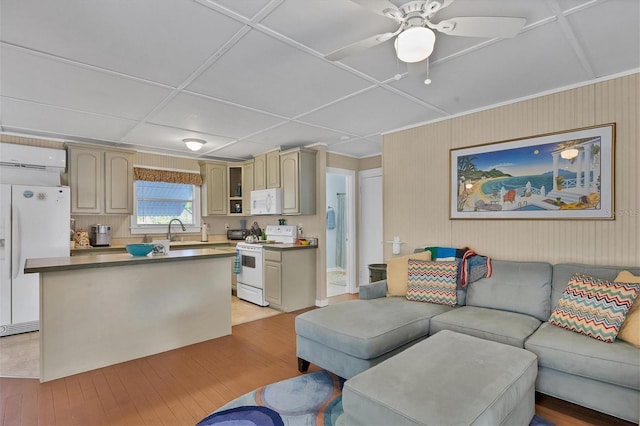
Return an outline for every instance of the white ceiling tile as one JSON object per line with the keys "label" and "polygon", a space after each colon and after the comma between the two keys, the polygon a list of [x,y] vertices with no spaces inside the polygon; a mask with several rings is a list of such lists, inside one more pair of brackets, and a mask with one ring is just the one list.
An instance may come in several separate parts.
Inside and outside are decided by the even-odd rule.
{"label": "white ceiling tile", "polygon": [[379,141],[375,141],[368,139],[358,139],[350,141],[329,146],[328,151],[355,157],[364,157],[381,153],[382,149],[382,143]]}
{"label": "white ceiling tile", "polygon": [[[610,1],[601,3],[567,16],[567,18],[597,77],[601,77],[624,70],[629,70],[640,67],[640,1]],[[616,17],[607,19],[602,17]]]}
{"label": "white ceiling tile", "polygon": [[334,66],[255,30],[245,35],[233,48],[225,54],[189,86],[188,90],[208,95],[243,105],[248,105],[261,110],[292,117],[369,86],[368,82]]}
{"label": "white ceiling tile", "polygon": [[171,92],[169,89],[127,78],[77,66],[16,49],[3,44],[0,48],[1,57],[0,94],[10,97],[102,114],[131,119],[142,119]]}
{"label": "white ceiling tile", "polygon": [[394,21],[376,14],[351,1],[339,0],[306,0],[302,3],[298,1],[285,1],[260,23],[323,54],[327,54],[342,47],[370,36],[395,30],[399,26]]}
{"label": "white ceiling tile", "polygon": [[180,129],[150,124],[141,124],[126,135],[123,139],[124,143],[142,146],[146,148],[163,148],[187,152],[188,150],[182,140],[186,138],[193,138],[205,140],[206,142],[201,152],[205,153],[233,141],[232,139]]}
{"label": "white ceiling tile", "polygon": [[249,159],[255,154],[263,152],[267,150],[265,145],[247,141],[238,141],[215,151],[210,153],[211,155],[224,157],[228,158]]}
{"label": "white ceiling tile", "polygon": [[235,0],[208,0],[208,3],[216,4],[235,13],[239,14],[249,19],[254,16],[268,4],[270,0],[245,0],[241,1]]}
{"label": "white ceiling tile", "polygon": [[[423,82],[423,78],[407,78],[391,84],[395,87],[453,114],[526,96],[552,89],[557,85],[564,86],[573,82],[586,80],[589,76],[581,66],[569,44],[563,36],[557,22],[553,22],[519,35],[515,38],[502,41],[466,55],[431,67],[430,72],[431,84],[427,86]],[[541,43],[546,46],[543,50],[536,47]]]}
{"label": "white ceiling tile", "polygon": [[57,137],[75,137],[117,142],[135,122],[127,120],[85,113],[15,100],[0,96],[0,108],[2,112],[2,126],[17,129],[31,130],[41,133],[47,133]]}
{"label": "white ceiling tile", "polygon": [[153,123],[177,127],[197,132],[206,133],[235,139],[247,136],[264,128],[273,126],[283,121],[279,118],[258,112],[236,107],[232,105],[193,95],[185,94],[179,94],[149,120]]}
{"label": "white ceiling tile", "polygon": [[302,120],[314,124],[332,127],[363,136],[405,126],[415,123],[438,118],[438,114],[414,102],[383,88],[376,88],[346,99],[305,116]]}
{"label": "white ceiling tile", "polygon": [[198,67],[224,44],[230,36],[241,28],[241,24],[193,1],[121,0],[97,1],[73,0],[55,1],[22,0],[2,2],[1,24],[3,41],[100,67],[175,86],[182,82]]}
{"label": "white ceiling tile", "polygon": [[308,145],[314,143],[322,142],[339,141],[340,137],[344,136],[344,133],[334,131],[298,122],[288,122],[288,123],[251,136],[247,139],[253,142],[275,146]]}

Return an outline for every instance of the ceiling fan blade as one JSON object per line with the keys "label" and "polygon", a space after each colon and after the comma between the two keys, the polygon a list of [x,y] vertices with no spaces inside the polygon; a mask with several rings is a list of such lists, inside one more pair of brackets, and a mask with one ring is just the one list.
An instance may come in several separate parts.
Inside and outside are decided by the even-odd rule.
{"label": "ceiling fan blade", "polygon": [[399,22],[402,17],[402,14],[396,5],[387,0],[350,0],[355,3],[375,13],[395,20]]}
{"label": "ceiling fan blade", "polygon": [[397,34],[397,32],[390,32],[388,33],[378,34],[351,44],[330,53],[325,56],[325,59],[332,61],[336,61],[351,55],[365,50],[387,41]]}
{"label": "ceiling fan blade", "polygon": [[523,18],[511,17],[457,17],[442,21],[435,25],[436,30],[449,35],[472,37],[495,38],[511,38],[518,34],[527,21]]}

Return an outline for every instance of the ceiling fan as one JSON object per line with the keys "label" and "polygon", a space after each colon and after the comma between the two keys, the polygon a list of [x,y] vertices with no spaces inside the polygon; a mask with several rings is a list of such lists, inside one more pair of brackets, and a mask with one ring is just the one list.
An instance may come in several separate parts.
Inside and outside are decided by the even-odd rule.
{"label": "ceiling fan", "polygon": [[395,37],[394,45],[399,60],[409,63],[418,62],[426,59],[432,53],[435,41],[435,30],[448,35],[474,37],[499,38],[512,38],[522,29],[526,21],[524,18],[512,17],[458,17],[444,20],[437,23],[431,21],[438,11],[452,4],[454,0],[426,0],[410,1],[398,6],[387,0],[350,0],[365,8],[397,22],[399,26],[395,31],[375,35],[351,44],[328,54],[325,58],[332,61],[336,61],[387,41]]}

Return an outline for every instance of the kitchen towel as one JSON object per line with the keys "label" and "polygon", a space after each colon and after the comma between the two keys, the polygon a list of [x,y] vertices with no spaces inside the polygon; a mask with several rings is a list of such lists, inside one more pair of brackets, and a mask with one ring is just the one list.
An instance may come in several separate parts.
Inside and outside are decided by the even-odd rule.
{"label": "kitchen towel", "polygon": [[238,249],[236,249],[236,255],[234,261],[234,267],[233,271],[234,275],[238,275],[240,274],[241,266],[241,257],[240,253]]}

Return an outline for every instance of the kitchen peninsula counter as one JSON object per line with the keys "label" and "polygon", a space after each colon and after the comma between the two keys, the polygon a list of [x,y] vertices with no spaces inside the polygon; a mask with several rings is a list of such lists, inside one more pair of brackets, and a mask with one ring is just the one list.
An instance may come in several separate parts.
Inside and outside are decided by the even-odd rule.
{"label": "kitchen peninsula counter", "polygon": [[106,253],[96,254],[89,256],[76,256],[52,258],[27,259],[25,269],[25,273],[35,273],[61,271],[78,269],[97,268],[117,266],[130,266],[136,264],[147,264],[171,262],[188,260],[196,258],[213,258],[235,256],[235,249],[231,248],[212,248],[171,250],[168,254],[162,255],[133,256],[128,253]]}
{"label": "kitchen peninsula counter", "polygon": [[168,255],[134,257],[126,253],[116,253],[42,259],[27,259],[25,272],[40,272],[40,382],[47,381],[158,353],[231,334],[231,266],[236,252],[232,249],[203,249],[172,250]]}

